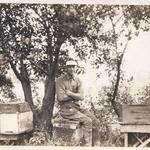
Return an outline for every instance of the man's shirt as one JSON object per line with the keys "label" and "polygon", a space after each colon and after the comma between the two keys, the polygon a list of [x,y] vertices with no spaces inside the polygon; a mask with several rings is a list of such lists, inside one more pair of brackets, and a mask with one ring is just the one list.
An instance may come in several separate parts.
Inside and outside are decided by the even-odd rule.
{"label": "man's shirt", "polygon": [[58,102],[62,103],[64,102],[75,101],[75,100],[66,94],[66,90],[69,90],[75,93],[78,93],[83,92],[82,85],[82,84],[79,78],[75,77],[75,76],[71,78],[66,74],[63,75],[56,80],[56,90],[57,98]]}

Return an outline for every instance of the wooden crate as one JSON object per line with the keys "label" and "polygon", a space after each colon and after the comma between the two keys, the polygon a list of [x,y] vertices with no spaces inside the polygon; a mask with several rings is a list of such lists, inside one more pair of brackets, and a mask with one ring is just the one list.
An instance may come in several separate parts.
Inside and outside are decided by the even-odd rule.
{"label": "wooden crate", "polygon": [[[53,137],[54,139],[58,139],[61,138],[61,140],[66,141],[68,143],[74,142],[79,144],[79,142],[82,146],[83,132],[83,130],[79,122],[80,121],[73,121],[66,119],[63,118],[59,115],[56,116],[58,117],[55,117],[52,121],[54,129],[53,133]],[[74,141],[71,141],[72,140]]]}
{"label": "wooden crate", "polygon": [[122,105],[122,108],[120,121],[125,124],[150,124],[150,105]]}
{"label": "wooden crate", "polygon": [[0,104],[0,134],[19,134],[30,131],[33,129],[33,114],[30,108],[26,102],[22,103],[6,103]]}

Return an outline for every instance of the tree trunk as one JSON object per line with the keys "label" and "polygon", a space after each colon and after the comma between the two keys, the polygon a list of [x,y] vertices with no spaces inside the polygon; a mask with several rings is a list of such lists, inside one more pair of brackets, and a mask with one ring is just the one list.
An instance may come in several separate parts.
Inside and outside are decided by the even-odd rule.
{"label": "tree trunk", "polygon": [[117,65],[117,75],[116,82],[114,88],[114,90],[112,96],[111,103],[114,109],[114,110],[118,117],[120,117],[120,109],[118,105],[117,107],[117,104],[115,100],[117,95],[119,86],[120,78],[121,72],[120,74],[121,70],[121,66],[122,60],[123,59],[118,60]]}
{"label": "tree trunk", "polygon": [[34,125],[35,123],[36,122],[38,126],[39,126],[43,125],[41,124],[42,122],[39,117],[34,105],[33,101],[31,88],[30,81],[24,80],[21,81],[21,82],[24,93],[25,101],[28,102],[29,105],[33,113],[35,121],[34,120]]}
{"label": "tree trunk", "polygon": [[[48,64],[48,74],[45,85],[45,94],[43,99],[42,108],[42,120],[45,126],[46,131],[48,131],[50,135],[51,136],[52,136],[52,132],[53,128],[51,120],[52,120],[53,114],[54,105],[55,99],[55,80],[56,70],[58,63],[59,54],[60,48],[62,44],[65,40],[65,38],[60,36],[60,35],[59,31],[57,36],[58,38],[52,50],[51,45],[51,43],[48,47],[47,51],[47,55],[49,59]],[[53,55],[53,54],[54,50],[55,52],[54,56]],[[55,56],[55,57],[54,61],[53,58]]]}
{"label": "tree trunk", "polygon": [[53,112],[55,97],[55,79],[51,79],[48,77],[47,76],[45,87],[45,94],[43,99],[42,110],[42,120],[45,126],[46,131],[48,131],[51,135],[52,133],[52,126],[51,119],[52,121]]}

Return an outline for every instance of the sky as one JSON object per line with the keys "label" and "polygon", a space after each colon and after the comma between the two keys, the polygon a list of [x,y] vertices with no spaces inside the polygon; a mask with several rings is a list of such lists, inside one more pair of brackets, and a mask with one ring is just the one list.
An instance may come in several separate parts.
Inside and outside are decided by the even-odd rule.
{"label": "sky", "polygon": [[137,37],[131,40],[127,48],[125,55],[125,68],[128,72],[129,73],[137,75],[140,74],[150,73],[150,45],[149,40],[150,36],[150,32],[146,32],[142,33]]}
{"label": "sky", "polygon": [[126,72],[126,75],[129,76],[133,76],[134,78],[134,88],[140,88],[144,85],[150,83],[150,41],[149,43],[150,36],[150,32],[145,32],[140,34],[139,35],[139,36],[135,38],[130,41],[126,51],[125,54],[124,59],[124,63],[123,68]]}

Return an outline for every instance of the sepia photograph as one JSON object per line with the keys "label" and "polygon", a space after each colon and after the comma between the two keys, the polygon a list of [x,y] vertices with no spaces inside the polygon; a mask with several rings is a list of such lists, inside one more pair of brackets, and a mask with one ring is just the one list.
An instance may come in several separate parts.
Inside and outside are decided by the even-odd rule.
{"label": "sepia photograph", "polygon": [[0,2],[0,146],[30,146],[34,148],[41,146],[60,148],[103,148],[112,147],[119,148],[123,147],[130,148],[136,147],[141,148],[146,147],[150,147],[150,46],[149,42],[150,36],[150,4],[106,3],[63,3],[29,2]]}

